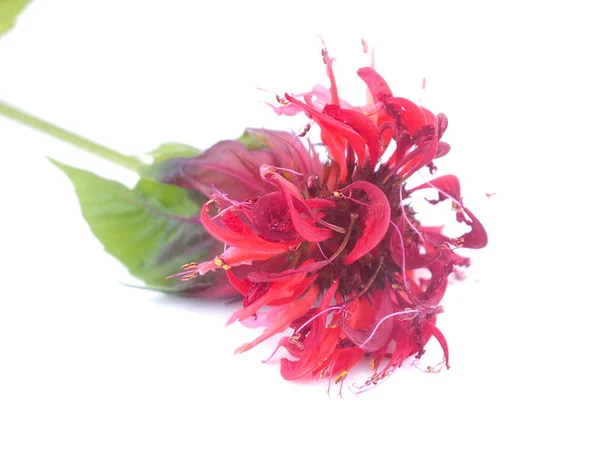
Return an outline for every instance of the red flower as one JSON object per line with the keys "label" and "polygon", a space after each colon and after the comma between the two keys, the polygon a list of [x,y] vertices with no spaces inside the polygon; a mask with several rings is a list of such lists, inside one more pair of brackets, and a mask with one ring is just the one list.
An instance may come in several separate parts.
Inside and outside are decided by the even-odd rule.
{"label": "red flower", "polygon": [[[456,248],[481,248],[487,244],[487,235],[478,219],[462,203],[458,178],[449,174],[407,189],[411,176],[424,167],[434,170],[433,160],[448,153],[450,146],[441,140],[449,122],[443,114],[436,115],[404,98],[394,97],[385,80],[369,66],[358,71],[370,91],[372,104],[355,108],[339,100],[329,56],[323,51],[331,86],[329,93],[319,89],[298,97],[286,95],[276,112],[288,114],[305,113],[321,130],[321,139],[330,157],[323,163],[311,143],[307,149],[296,135],[253,129],[253,136],[262,139],[269,149],[251,152],[239,143],[222,142],[200,157],[187,161],[164,180],[204,191],[213,197],[202,209],[201,222],[212,236],[226,245],[223,253],[180,274],[186,277],[224,269],[232,286],[244,297],[243,306],[228,320],[267,328],[254,340],[235,350],[244,353],[269,337],[292,329],[291,337],[283,337],[279,343],[292,357],[280,360],[283,378],[324,377],[340,382],[364,355],[373,360],[373,374],[362,388],[381,382],[412,355],[421,356],[431,336],[438,340],[444,351],[444,364],[448,366],[448,346],[435,321],[449,276],[457,266],[467,266],[470,260],[455,253]],[[470,226],[470,231],[459,237],[446,237],[440,227],[422,226],[409,202],[414,193],[424,189],[435,189],[439,196],[432,204],[449,200],[456,213],[456,220]],[[395,147],[389,158],[382,162],[382,155],[390,144]],[[416,275],[417,268],[431,273],[427,281]]]}

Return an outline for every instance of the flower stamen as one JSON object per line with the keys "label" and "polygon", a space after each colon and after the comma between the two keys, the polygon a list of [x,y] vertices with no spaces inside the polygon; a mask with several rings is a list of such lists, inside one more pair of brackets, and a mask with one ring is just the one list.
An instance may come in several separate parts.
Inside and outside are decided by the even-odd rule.
{"label": "flower stamen", "polygon": [[403,203],[402,188],[403,190],[402,184],[399,188],[399,203],[401,210],[401,214],[403,219],[408,225],[417,235],[423,246],[427,246],[426,245],[425,241],[422,235],[414,225],[408,218],[405,211]]}
{"label": "flower stamen", "polygon": [[303,176],[304,174],[288,168],[274,166],[270,166],[270,169],[276,169],[281,172],[285,172],[294,174],[299,176]]}
{"label": "flower stamen", "polygon": [[410,297],[414,299],[411,291],[407,281],[405,264],[406,266],[406,252],[404,246],[404,240],[401,232],[397,225],[392,221],[390,222],[396,230],[400,241],[402,258],[402,268],[401,266],[403,282],[405,287],[405,291]]}
{"label": "flower stamen", "polygon": [[384,258],[380,256],[379,261],[377,268],[373,274],[369,279],[362,290],[357,294],[349,299],[348,302],[352,301],[357,298],[359,298],[366,293],[371,286],[375,280],[383,264],[383,262]]}
{"label": "flower stamen", "polygon": [[298,137],[305,137],[308,132],[310,131],[311,125],[310,123],[306,125],[305,126],[302,131],[298,134]]}
{"label": "flower stamen", "polygon": [[218,256],[213,259],[213,263],[217,266],[223,268],[221,269],[227,270],[231,269],[231,266],[227,265],[224,261],[221,256]]}
{"label": "flower stamen", "polygon": [[276,94],[276,98],[277,102],[283,106],[287,106],[289,103],[289,101],[284,98],[286,97],[281,97],[280,95]]}
{"label": "flower stamen", "polygon": [[296,334],[300,333],[306,326],[319,317],[324,314],[326,314],[332,311],[344,309],[340,306],[331,306],[315,315],[312,317],[298,328],[296,330]]}
{"label": "flower stamen", "polygon": [[349,200],[366,207],[369,208],[372,206],[364,202],[352,198],[352,192],[351,190],[349,195],[345,195],[342,193],[338,191],[334,191],[332,194],[335,198],[340,199],[345,199]]}
{"label": "flower stamen", "polygon": [[347,230],[343,240],[339,248],[330,259],[330,261],[334,261],[342,252],[345,248],[349,240],[355,225],[356,221],[358,218],[358,214],[354,213],[351,213],[350,218],[350,223]]}
{"label": "flower stamen", "polygon": [[199,275],[198,270],[199,267],[197,262],[191,262],[180,266],[183,271],[166,277],[168,279],[176,277],[180,277],[181,281],[187,281],[194,278]]}
{"label": "flower stamen", "polygon": [[348,372],[344,370],[334,379],[334,384],[338,384],[345,379],[345,378],[348,374]]}

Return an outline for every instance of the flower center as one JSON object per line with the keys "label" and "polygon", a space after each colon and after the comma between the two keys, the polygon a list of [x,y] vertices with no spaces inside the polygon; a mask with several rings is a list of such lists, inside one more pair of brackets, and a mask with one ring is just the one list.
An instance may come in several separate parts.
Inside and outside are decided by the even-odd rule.
{"label": "flower center", "polygon": [[[377,204],[380,199],[374,199],[370,193],[360,189],[351,189],[354,182],[350,181],[333,192],[328,191],[324,192],[322,188],[314,191],[318,195],[335,200],[336,207],[329,209],[323,220],[346,230],[345,234],[336,233],[332,238],[317,244],[320,253],[323,257],[332,259],[331,263],[320,271],[319,281],[325,286],[329,285],[333,279],[340,278],[338,291],[349,300],[360,296],[374,289],[381,289],[386,278],[392,285],[395,281],[399,268],[387,249],[389,245],[379,245],[381,241],[386,241],[390,238],[384,232],[389,228],[389,220],[397,220],[401,214],[397,206],[400,201],[400,176],[390,174],[384,167],[376,172],[365,173],[362,180],[372,184],[384,194],[383,202],[388,203],[391,218],[384,223],[375,222],[383,213],[384,208]],[[366,239],[380,240],[370,250],[348,265],[345,260],[352,251]],[[376,230],[371,229],[374,225],[384,230],[382,235],[375,236]],[[411,212],[409,220],[414,220]]]}

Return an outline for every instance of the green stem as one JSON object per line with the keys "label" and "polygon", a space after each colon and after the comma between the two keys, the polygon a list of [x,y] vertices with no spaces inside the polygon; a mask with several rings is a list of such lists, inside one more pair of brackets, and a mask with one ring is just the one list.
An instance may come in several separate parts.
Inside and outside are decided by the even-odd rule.
{"label": "green stem", "polygon": [[90,153],[120,166],[131,170],[137,173],[144,164],[140,159],[134,156],[127,156],[68,131],[22,111],[1,101],[0,102],[0,114],[10,118],[16,121],[29,126],[37,130],[78,147]]}

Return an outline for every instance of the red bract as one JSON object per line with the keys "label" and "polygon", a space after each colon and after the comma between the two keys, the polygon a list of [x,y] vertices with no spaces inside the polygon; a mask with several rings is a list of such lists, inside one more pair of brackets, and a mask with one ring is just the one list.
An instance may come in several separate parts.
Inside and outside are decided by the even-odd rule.
{"label": "red bract", "polygon": [[[271,336],[291,329],[291,335],[281,338],[278,348],[283,346],[290,356],[280,359],[283,378],[323,377],[340,384],[353,366],[365,356],[372,359],[373,374],[360,389],[378,384],[411,356],[419,358],[432,335],[443,348],[444,364],[448,366],[448,346],[435,321],[450,276],[457,266],[467,266],[470,260],[454,252],[458,247],[481,248],[487,244],[486,231],[470,210],[463,206],[458,178],[450,174],[406,188],[420,168],[434,168],[433,161],[449,152],[450,146],[441,140],[449,122],[443,114],[436,115],[404,98],[394,97],[386,81],[371,67],[357,71],[370,90],[371,104],[356,108],[339,99],[330,59],[325,51],[323,55],[332,87],[329,95],[318,88],[299,97],[285,95],[276,111],[282,114],[304,113],[320,127],[323,144],[328,153],[323,163],[310,143],[308,149],[295,135],[252,129],[253,136],[264,141],[268,150],[250,151],[236,141],[224,141],[197,158],[180,160],[162,180],[200,190],[213,198],[203,207],[201,220],[209,234],[226,245],[223,253],[188,270],[201,275],[212,270],[225,270],[232,286],[244,297],[242,306],[228,321],[267,327],[256,339],[239,347],[236,352],[245,352]],[[428,188],[439,195],[429,203],[450,206],[456,213],[456,220],[471,228],[461,236],[446,236],[440,227],[422,226],[417,219],[417,212],[409,204],[414,194]],[[381,159],[389,144],[394,146],[385,161]],[[429,277],[417,276],[416,270],[429,272]]]}

